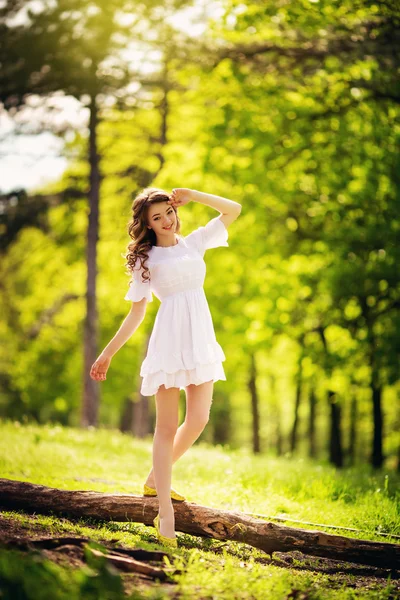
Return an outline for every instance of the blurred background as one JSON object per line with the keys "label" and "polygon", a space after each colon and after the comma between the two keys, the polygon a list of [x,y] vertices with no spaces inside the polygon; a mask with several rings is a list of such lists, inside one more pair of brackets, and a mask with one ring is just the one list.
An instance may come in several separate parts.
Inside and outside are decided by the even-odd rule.
{"label": "blurred background", "polygon": [[[155,296],[139,329],[113,359],[105,383],[94,382],[89,375],[91,364],[119,327],[131,306],[124,300],[129,278],[124,267],[132,200],[144,186],[187,187],[230,198],[243,205],[241,216],[229,229],[229,248],[207,251],[206,290],[218,340],[224,350],[227,381],[216,382],[210,422],[200,439],[229,448],[247,447],[256,454],[307,457],[340,467],[366,464],[400,471],[400,292],[399,269],[400,8],[396,1],[277,0],[272,2],[155,0],[36,0],[0,2],[0,180],[1,282],[0,417],[5,420],[53,422],[74,426],[116,428],[142,438],[153,434],[155,419],[154,397],[140,396],[140,370],[159,304]],[[215,216],[211,208],[193,202],[179,210],[183,236]],[[185,411],[185,396],[181,390],[181,411]]]}

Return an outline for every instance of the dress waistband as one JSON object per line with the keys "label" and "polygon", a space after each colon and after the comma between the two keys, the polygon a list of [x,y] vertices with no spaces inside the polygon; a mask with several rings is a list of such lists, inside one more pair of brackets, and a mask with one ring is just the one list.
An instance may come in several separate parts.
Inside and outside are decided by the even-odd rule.
{"label": "dress waistband", "polygon": [[161,302],[163,302],[168,299],[174,297],[178,295],[189,294],[193,292],[200,291],[204,294],[204,290],[203,286],[197,286],[197,287],[186,289],[167,295],[162,298]]}

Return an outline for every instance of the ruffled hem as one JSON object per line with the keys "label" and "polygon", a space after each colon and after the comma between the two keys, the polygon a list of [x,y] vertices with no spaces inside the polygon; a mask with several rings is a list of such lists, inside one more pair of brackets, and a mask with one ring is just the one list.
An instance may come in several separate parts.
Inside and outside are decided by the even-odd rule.
{"label": "ruffled hem", "polygon": [[142,363],[140,371],[141,376],[151,375],[161,371],[167,374],[173,374],[179,371],[192,371],[197,368],[214,364],[226,360],[225,355],[219,343],[215,340],[214,342],[203,345],[185,353],[180,352],[160,353],[152,351],[148,354]]}
{"label": "ruffled hem", "polygon": [[216,363],[204,365],[198,365],[192,369],[186,370],[182,369],[172,373],[167,373],[161,370],[143,377],[141,389],[141,394],[145,396],[150,396],[155,395],[160,385],[164,385],[166,388],[177,387],[182,389],[191,384],[198,385],[207,381],[213,380],[214,382],[220,380],[226,380],[225,373],[221,361]]}
{"label": "ruffled hem", "polygon": [[228,231],[225,225],[221,220],[219,216],[218,216],[209,221],[205,228],[209,227],[211,232],[211,239],[207,240],[206,238],[206,249],[209,249],[222,246],[229,247],[228,238]]}

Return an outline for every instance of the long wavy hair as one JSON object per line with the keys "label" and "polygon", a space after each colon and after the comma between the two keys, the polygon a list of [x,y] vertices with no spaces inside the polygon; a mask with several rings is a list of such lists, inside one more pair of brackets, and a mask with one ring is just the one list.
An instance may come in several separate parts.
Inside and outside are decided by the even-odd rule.
{"label": "long wavy hair", "polygon": [[[153,204],[163,202],[170,200],[170,195],[165,191],[159,188],[151,187],[143,189],[135,198],[131,207],[133,215],[127,226],[129,236],[131,237],[132,241],[128,243],[126,254],[123,255],[126,260],[127,274],[132,275],[129,284],[133,281],[133,273],[135,265],[140,261],[140,267],[142,270],[142,282],[150,281],[150,272],[146,264],[148,257],[148,253],[151,248],[156,242],[156,235],[153,229],[149,229],[148,217],[149,207]],[[179,234],[180,230],[180,222],[176,208],[172,206],[176,214],[177,224],[175,232]]]}

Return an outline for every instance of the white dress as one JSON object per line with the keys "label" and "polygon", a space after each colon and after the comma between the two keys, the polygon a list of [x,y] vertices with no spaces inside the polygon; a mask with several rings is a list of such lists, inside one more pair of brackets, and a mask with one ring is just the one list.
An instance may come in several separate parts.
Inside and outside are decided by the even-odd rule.
{"label": "white dress", "polygon": [[228,232],[224,224],[218,216],[198,228],[185,237],[177,236],[178,244],[169,247],[153,246],[149,252],[147,263],[152,281],[143,283],[139,259],[134,270],[134,278],[124,299],[136,302],[146,297],[149,302],[153,300],[153,292],[161,302],[147,349],[147,354],[141,366],[140,373],[142,380],[141,393],[145,396],[154,395],[160,385],[164,384],[166,388],[175,387],[183,389],[190,384],[199,384],[207,381],[227,380],[222,363],[226,358],[222,349],[216,338],[212,318],[203,286],[206,273],[206,265],[203,257],[206,249],[227,246]]}

